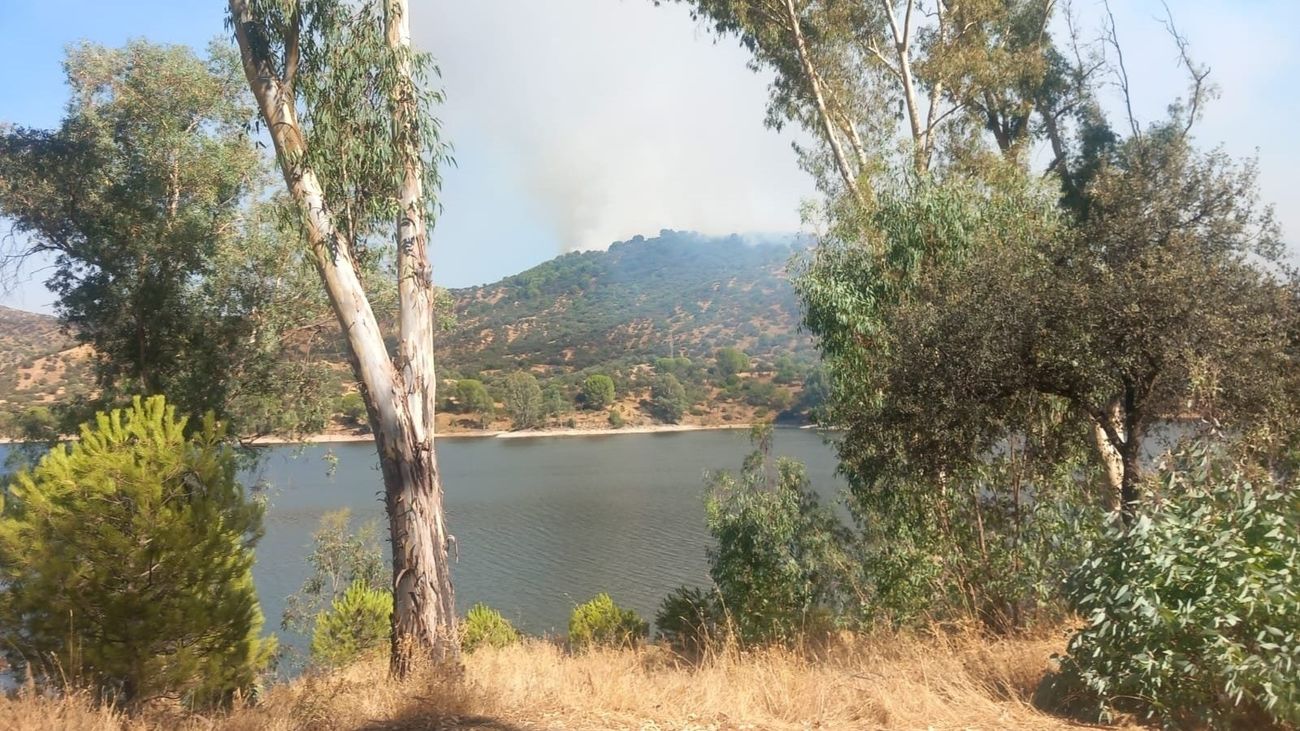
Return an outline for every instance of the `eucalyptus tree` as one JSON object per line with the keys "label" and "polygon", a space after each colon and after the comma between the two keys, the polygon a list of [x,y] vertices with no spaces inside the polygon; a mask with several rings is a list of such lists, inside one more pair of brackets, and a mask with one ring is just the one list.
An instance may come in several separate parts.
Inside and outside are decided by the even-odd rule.
{"label": "eucalyptus tree", "polygon": [[805,166],[831,198],[846,197],[858,206],[869,202],[878,179],[905,170],[920,174],[994,149],[1008,157],[1022,156],[1037,112],[1058,131],[1081,106],[1074,97],[1076,77],[1089,74],[1086,63],[1070,64],[1052,49],[1047,31],[1056,3],[1052,0],[971,0],[962,3],[889,0],[675,0],[689,5],[695,17],[710,22],[719,36],[736,37],[753,55],[751,67],[773,71],[767,119],[769,127],[798,124],[813,136],[814,146],[799,150]]}
{"label": "eucalyptus tree", "polygon": [[[1259,202],[1254,166],[1198,149],[1191,132],[1213,90],[1171,19],[1165,22],[1190,83],[1165,119],[1146,125],[1133,117],[1131,102],[1109,116],[1098,101],[1103,84],[1128,94],[1129,86],[1113,18],[1101,4],[1101,41],[1086,44],[1070,6],[1042,0],[684,0],[723,35],[736,35],[753,54],[753,65],[774,72],[768,123],[798,122],[817,140],[803,159],[827,196],[825,235],[799,263],[796,281],[808,328],[817,339],[833,388],[824,421],[844,429],[837,446],[864,532],[864,565],[875,577],[876,602],[908,612],[949,601],[1003,626],[1014,623],[1069,562],[1060,533],[1081,541],[1106,507],[1131,521],[1147,503],[1142,454],[1151,431],[1170,416],[1197,415],[1208,428],[1293,430],[1299,296],[1270,209]],[[1020,573],[1042,579],[997,589]],[[866,152],[860,166],[835,148]],[[1035,150],[1049,152],[1046,168],[1038,168]],[[878,113],[897,109],[896,127]]]}
{"label": "eucalyptus tree", "polygon": [[[346,341],[353,371],[361,386],[380,459],[392,545],[394,608],[392,619],[393,670],[404,674],[416,653],[447,661],[458,654],[455,611],[441,483],[434,451],[435,376],[432,345],[436,301],[427,249],[427,228],[444,151],[431,107],[440,97],[426,88],[432,59],[411,49],[406,0],[229,0],[229,13],[247,80],[266,131],[270,137],[290,196],[297,205],[309,250]],[[362,275],[379,240],[395,239],[398,310],[395,354],[390,354]]]}
{"label": "eucalyptus tree", "polygon": [[226,47],[214,46],[206,59],[187,48],[134,41],[119,49],[84,43],[70,48],[65,65],[72,96],[61,124],[53,130],[15,128],[0,132],[0,213],[12,222],[15,235],[0,262],[0,268],[14,268],[33,255],[54,257],[48,285],[57,295],[56,312],[78,341],[91,346],[102,402],[117,402],[132,394],[163,394],[195,423],[211,410],[237,435],[319,429],[325,417],[317,368],[300,356],[308,339],[304,326],[323,311],[321,299],[302,287],[303,259],[292,251],[296,236],[280,225],[277,202],[263,195],[264,163],[244,128],[251,111],[236,59]]}

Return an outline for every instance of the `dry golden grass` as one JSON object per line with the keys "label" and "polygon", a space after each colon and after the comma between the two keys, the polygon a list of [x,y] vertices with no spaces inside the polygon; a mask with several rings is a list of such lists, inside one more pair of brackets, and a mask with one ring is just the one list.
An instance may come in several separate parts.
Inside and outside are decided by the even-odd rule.
{"label": "dry golden grass", "polygon": [[1062,729],[1080,726],[1035,709],[1029,701],[1063,638],[990,640],[967,634],[848,639],[818,653],[785,651],[721,652],[692,665],[659,648],[596,651],[573,656],[554,644],[538,640],[499,650],[483,649],[466,658],[463,677],[452,681],[424,672],[402,682],[388,682],[383,660],[366,661],[337,672],[309,676],[269,689],[258,705],[216,717],[183,716],[156,709],[130,717],[95,707],[84,695],[54,701],[27,693],[0,702],[0,728],[14,731],[166,729],[228,731],[479,729],[502,731],[630,729],[639,731],[768,729]]}

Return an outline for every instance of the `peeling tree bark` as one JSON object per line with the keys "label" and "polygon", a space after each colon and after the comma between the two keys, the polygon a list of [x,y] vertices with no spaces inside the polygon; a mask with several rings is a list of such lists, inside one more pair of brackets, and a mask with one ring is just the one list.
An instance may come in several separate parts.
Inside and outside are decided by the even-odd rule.
{"label": "peeling tree bark", "polygon": [[[398,224],[401,320],[397,363],[389,356],[378,321],[364,291],[350,239],[338,227],[316,172],[306,162],[307,147],[290,88],[292,78],[281,77],[255,28],[247,0],[228,0],[246,77],[272,140],[287,187],[302,214],[313,259],[345,337],[354,374],[361,383],[381,465],[392,541],[394,582],[393,671],[403,674],[418,653],[440,662],[457,658],[454,598],[449,572],[446,529],[433,445],[434,430],[433,293],[426,252],[419,154],[404,149],[405,164],[400,196],[404,211]],[[409,44],[404,0],[394,0],[387,6],[390,43]],[[415,97],[399,99],[394,106],[394,125],[409,125],[411,110]],[[399,68],[409,82],[409,64]]]}

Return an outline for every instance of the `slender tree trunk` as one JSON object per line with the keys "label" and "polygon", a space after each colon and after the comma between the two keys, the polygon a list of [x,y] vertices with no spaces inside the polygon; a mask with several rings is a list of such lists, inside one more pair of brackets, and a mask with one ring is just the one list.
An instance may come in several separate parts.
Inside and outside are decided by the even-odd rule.
{"label": "slender tree trunk", "polygon": [[1117,398],[1108,403],[1104,411],[1092,416],[1092,425],[1095,444],[1105,472],[1108,487],[1107,502],[1110,509],[1119,510],[1126,524],[1130,524],[1137,511],[1139,495],[1141,441],[1137,420],[1129,403],[1133,400],[1129,397],[1122,401]]}
{"label": "slender tree trunk", "polygon": [[[380,328],[360,280],[351,242],[338,228],[315,171],[306,163],[306,143],[287,85],[267,53],[263,39],[255,39],[249,0],[228,0],[246,77],[273,142],[287,186],[301,213],[315,263],[347,342],[354,374],[361,383],[381,465],[391,533],[394,571],[393,669],[405,673],[417,652],[441,662],[458,656],[442,499],[433,450],[433,354],[418,335],[426,327],[432,339],[432,291],[428,281],[422,217],[403,216],[398,235],[421,253],[404,257],[406,269],[424,274],[402,285],[402,329],[398,365],[389,357]],[[415,208],[421,208],[419,186],[404,185],[400,193],[405,203],[412,194]]]}
{"label": "slender tree trunk", "polygon": [[[397,648],[403,637],[430,638],[446,647],[439,655],[456,654],[454,594],[446,550],[449,540],[442,507],[443,496],[434,450],[436,378],[433,349],[435,321],[432,276],[427,250],[428,244],[418,126],[418,97],[410,67],[411,49],[407,0],[387,0],[385,4],[385,27],[387,43],[395,55],[402,83],[392,106],[394,137],[400,143],[403,166],[397,234],[400,317],[398,356],[406,398],[412,413],[409,454],[393,465],[402,470],[397,481],[385,480],[400,487],[397,495],[390,489],[385,497],[394,541],[394,670],[402,674],[407,657]],[[399,544],[406,548],[401,556],[396,549]]]}
{"label": "slender tree trunk", "polygon": [[859,189],[857,180],[842,146],[821,85],[821,80],[817,73],[804,37],[794,0],[785,0],[786,14],[795,43],[796,51],[813,97],[828,145],[831,149],[836,165],[846,186],[846,190],[852,194],[859,203],[863,203],[864,199]]}
{"label": "slender tree trunk", "polygon": [[916,90],[916,83],[910,61],[912,23],[911,18],[915,0],[908,0],[904,17],[901,26],[896,16],[891,0],[882,0],[895,44],[895,50],[898,61],[898,77],[902,86],[910,133],[914,142],[914,165],[918,172],[924,172],[928,166],[930,142],[928,129],[923,126],[918,94]]}
{"label": "slender tree trunk", "polygon": [[1112,442],[1111,433],[1125,439],[1118,411],[1118,402],[1114,402],[1108,406],[1104,416],[1110,424],[1103,423],[1098,416],[1092,417],[1091,424],[1095,446],[1102,465],[1107,484],[1107,507],[1112,510],[1118,510],[1123,506],[1122,491],[1124,472],[1123,459],[1118,446]]}

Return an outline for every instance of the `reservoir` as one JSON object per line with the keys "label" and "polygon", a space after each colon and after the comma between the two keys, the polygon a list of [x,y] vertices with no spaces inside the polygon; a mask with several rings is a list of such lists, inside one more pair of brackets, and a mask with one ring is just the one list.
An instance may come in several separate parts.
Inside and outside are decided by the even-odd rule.
{"label": "reservoir", "polygon": [[[523,438],[448,438],[437,441],[449,530],[455,537],[453,577],[461,614],[478,601],[491,605],[529,633],[565,632],[571,608],[602,591],[651,620],[663,596],[680,584],[708,586],[707,551],[710,541],[705,524],[704,502],[706,473],[722,469],[737,471],[750,448],[747,429],[665,433]],[[261,483],[267,504],[265,535],[258,546],[254,572],[268,631],[280,633],[282,644],[301,647],[304,640],[278,631],[285,598],[298,590],[311,569],[305,560],[323,513],[349,507],[356,525],[368,520],[380,520],[380,535],[386,538],[381,479],[372,442],[267,447],[269,453],[245,484]],[[777,429],[773,453],[805,462],[815,490],[833,500],[844,483],[835,474],[834,450],[813,430]],[[9,448],[0,444],[0,461]]]}

